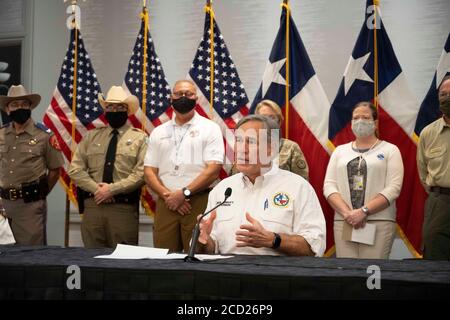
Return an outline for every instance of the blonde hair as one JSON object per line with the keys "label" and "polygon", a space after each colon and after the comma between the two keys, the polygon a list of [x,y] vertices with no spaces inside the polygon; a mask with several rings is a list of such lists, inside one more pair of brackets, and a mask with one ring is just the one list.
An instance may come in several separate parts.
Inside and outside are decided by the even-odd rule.
{"label": "blonde hair", "polygon": [[266,100],[268,99],[264,100],[263,100],[258,103],[255,110],[255,114],[259,114],[259,110],[263,107],[269,107],[276,115],[280,124],[282,123],[284,119],[281,109],[277,103],[271,100]]}

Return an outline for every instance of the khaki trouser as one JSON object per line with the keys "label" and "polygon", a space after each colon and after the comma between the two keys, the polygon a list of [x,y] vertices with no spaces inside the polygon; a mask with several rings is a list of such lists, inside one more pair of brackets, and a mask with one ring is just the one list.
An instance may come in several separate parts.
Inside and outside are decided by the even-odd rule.
{"label": "khaki trouser", "polygon": [[369,245],[350,241],[342,240],[342,236],[344,221],[334,221],[334,237],[336,249],[336,257],[341,258],[377,259],[388,259],[390,254],[395,236],[396,228],[396,223],[391,221],[368,221],[367,223],[376,225],[375,241],[374,245]]}
{"label": "khaki trouser", "polygon": [[116,203],[112,204],[103,204],[97,205],[92,198],[85,199],[85,210],[82,221],[81,228],[82,239],[86,248],[93,248],[106,247],[115,248],[117,244],[138,245],[138,226],[139,222],[138,209],[136,205]]}
{"label": "khaki trouser", "polygon": [[197,221],[197,216],[205,211],[208,199],[208,193],[204,192],[204,193],[193,195],[190,200],[190,203],[192,207],[190,214],[183,216],[177,212],[169,210],[162,199],[158,199],[156,205],[156,211],[154,219],[153,234],[154,247],[159,248],[164,248],[168,249],[172,252],[182,252],[180,251],[188,252],[193,229]]}
{"label": "khaki trouser", "polygon": [[47,208],[46,199],[28,203],[24,203],[23,199],[19,199],[15,201],[3,199],[3,205],[6,211],[6,215],[10,221],[10,225],[17,245],[30,246],[46,245],[46,230]]}
{"label": "khaki trouser", "polygon": [[425,204],[425,212],[423,230],[423,238],[424,248],[423,255],[424,259],[445,260],[450,260],[450,195],[439,194],[435,192],[431,192]]}

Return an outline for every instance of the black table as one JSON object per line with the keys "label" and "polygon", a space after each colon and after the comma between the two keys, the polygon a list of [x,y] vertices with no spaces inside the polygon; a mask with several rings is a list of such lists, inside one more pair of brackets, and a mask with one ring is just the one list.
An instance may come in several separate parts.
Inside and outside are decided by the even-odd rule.
{"label": "black table", "polygon": [[[76,248],[0,246],[0,299],[240,299],[408,299],[415,298],[423,299],[446,298],[450,297],[450,262],[441,261],[408,260],[398,261],[366,260],[300,257],[242,256],[237,256],[229,259],[195,263],[186,263],[181,260],[120,260],[94,259],[93,256],[112,253],[111,249],[90,249]],[[372,265],[379,266],[381,273],[381,290],[369,290],[367,286],[368,273],[367,268]],[[69,276],[66,269],[72,265],[79,266],[81,271],[81,289],[69,290],[66,283]]]}

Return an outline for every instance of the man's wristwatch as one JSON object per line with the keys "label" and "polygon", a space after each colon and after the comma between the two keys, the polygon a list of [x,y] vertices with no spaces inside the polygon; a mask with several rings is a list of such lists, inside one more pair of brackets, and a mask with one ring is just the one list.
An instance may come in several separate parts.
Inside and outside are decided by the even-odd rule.
{"label": "man's wristwatch", "polygon": [[364,206],[362,207],[361,208],[362,212],[367,216],[371,213],[370,212],[368,208],[366,207],[368,206]]}
{"label": "man's wristwatch", "polygon": [[279,248],[281,244],[281,238],[279,234],[275,233],[274,234],[275,237],[272,243],[272,248],[275,249]]}
{"label": "man's wristwatch", "polygon": [[189,199],[191,195],[191,191],[186,187],[184,187],[183,189],[182,187],[183,194],[186,199]]}

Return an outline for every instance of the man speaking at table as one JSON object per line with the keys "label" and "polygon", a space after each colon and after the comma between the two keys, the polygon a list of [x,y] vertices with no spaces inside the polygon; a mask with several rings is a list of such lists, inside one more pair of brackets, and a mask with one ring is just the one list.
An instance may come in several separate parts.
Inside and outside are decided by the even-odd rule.
{"label": "man speaking at table", "polygon": [[279,128],[273,120],[259,115],[252,115],[244,118],[237,124],[235,136],[235,160],[239,173],[221,181],[210,193],[208,203],[208,210],[223,201],[224,192],[228,188],[232,188],[232,194],[224,204],[201,221],[198,251],[203,253],[305,256],[322,256],[325,249],[326,230],[324,217],[317,197],[311,185],[303,178],[290,172],[283,170],[272,164],[272,160],[277,156],[279,137]]}

